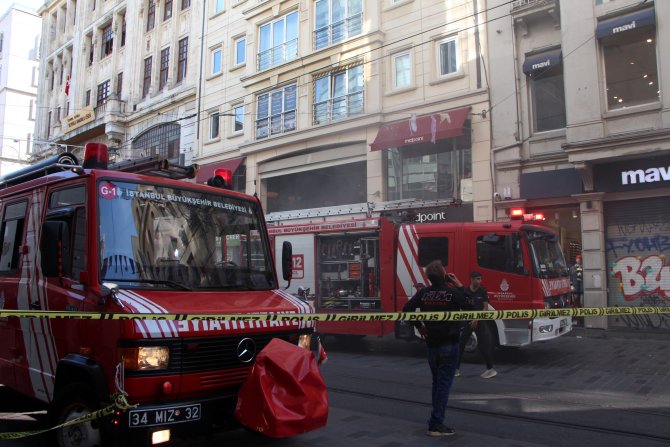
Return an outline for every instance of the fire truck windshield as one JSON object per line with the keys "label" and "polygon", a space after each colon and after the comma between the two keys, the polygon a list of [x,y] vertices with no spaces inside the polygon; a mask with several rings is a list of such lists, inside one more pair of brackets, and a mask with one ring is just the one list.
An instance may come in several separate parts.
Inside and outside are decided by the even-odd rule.
{"label": "fire truck windshield", "polygon": [[534,276],[542,278],[556,278],[568,275],[568,270],[562,250],[555,234],[542,231],[527,230],[526,235],[529,245],[533,264]]}
{"label": "fire truck windshield", "polygon": [[130,183],[112,180],[103,180],[98,183],[98,219],[100,254],[100,282],[118,282],[122,287],[153,288],[184,290],[262,290],[275,288],[275,278],[267,243],[262,234],[262,217],[260,208],[253,201],[211,193],[154,185]]}

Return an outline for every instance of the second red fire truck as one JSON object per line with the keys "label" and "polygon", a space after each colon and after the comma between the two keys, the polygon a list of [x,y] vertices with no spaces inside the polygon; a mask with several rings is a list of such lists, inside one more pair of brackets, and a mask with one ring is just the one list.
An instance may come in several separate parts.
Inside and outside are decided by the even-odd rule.
{"label": "second red fire truck", "polygon": [[[490,298],[490,307],[498,310],[563,308],[569,304],[570,284],[567,266],[555,231],[536,221],[512,220],[508,222],[466,223],[394,223],[385,217],[268,227],[278,249],[285,240],[293,243],[293,278],[289,292],[303,296],[308,288],[318,312],[398,312],[419,288],[429,284],[423,267],[437,258],[467,286],[471,270],[481,272]],[[520,347],[536,341],[553,339],[572,330],[571,317],[528,320],[498,320],[485,322],[495,327],[498,346]],[[369,322],[319,322],[319,333],[345,336],[384,335],[395,333],[398,338],[410,338],[414,336],[407,325],[392,322],[373,321]],[[467,349],[471,351],[477,347],[474,336]]]}

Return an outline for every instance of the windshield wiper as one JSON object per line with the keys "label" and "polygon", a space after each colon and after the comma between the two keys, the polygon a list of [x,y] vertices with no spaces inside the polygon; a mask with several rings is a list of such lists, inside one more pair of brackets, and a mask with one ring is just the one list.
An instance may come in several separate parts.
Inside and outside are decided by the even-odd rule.
{"label": "windshield wiper", "polygon": [[167,285],[181,290],[188,291],[192,290],[188,287],[175,281],[169,280],[159,280],[141,279],[119,278],[105,278],[105,282],[116,282],[120,281],[127,282],[132,282],[144,284],[154,284]]}

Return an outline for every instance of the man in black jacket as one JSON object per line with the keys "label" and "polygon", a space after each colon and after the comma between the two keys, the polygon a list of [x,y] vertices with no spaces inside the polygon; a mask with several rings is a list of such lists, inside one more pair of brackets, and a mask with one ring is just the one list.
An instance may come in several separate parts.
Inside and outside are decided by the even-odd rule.
{"label": "man in black jacket", "polygon": [[[432,322],[428,321],[422,324],[418,322],[419,331],[425,336],[428,350],[428,360],[432,375],[432,410],[428,423],[428,436],[449,436],[455,433],[454,429],[444,425],[445,415],[450,390],[459,358],[459,331],[461,326],[461,322]],[[403,312],[411,312],[415,311],[434,312],[466,310],[467,306],[462,284],[453,273],[446,273],[440,260],[432,262],[426,266],[426,273],[431,285],[420,290],[403,306]]]}
{"label": "man in black jacket", "polygon": [[[460,365],[465,347],[473,332],[476,334],[479,351],[484,359],[486,366],[486,370],[479,376],[486,379],[492,378],[497,375],[497,371],[493,367],[493,351],[494,345],[492,329],[488,322],[479,322],[477,319],[464,324],[460,337],[459,358],[458,367],[455,375],[460,377]],[[489,297],[486,290],[482,285],[482,275],[478,272],[471,272],[470,279],[470,286],[464,289],[468,305],[474,310],[488,310]]]}

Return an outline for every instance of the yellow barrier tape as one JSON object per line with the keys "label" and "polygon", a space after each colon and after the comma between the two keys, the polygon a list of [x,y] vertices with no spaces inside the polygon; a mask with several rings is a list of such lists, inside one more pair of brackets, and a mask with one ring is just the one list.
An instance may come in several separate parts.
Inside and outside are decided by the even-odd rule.
{"label": "yellow barrier tape", "polygon": [[360,321],[454,321],[477,320],[520,319],[605,316],[618,315],[637,315],[670,314],[670,306],[662,307],[615,307],[581,308],[531,309],[507,310],[438,312],[374,312],[358,313],[352,312],[301,314],[278,314],[274,313],[260,314],[180,314],[76,312],[14,310],[0,310],[0,317],[68,319],[113,320],[150,320],[191,321],[195,320],[253,322],[298,322],[302,321],[319,322]]}
{"label": "yellow barrier tape", "polygon": [[128,403],[124,394],[117,394],[113,399],[115,403],[102,409],[93,412],[87,415],[76,418],[59,425],[45,429],[39,430],[20,432],[12,432],[0,433],[0,440],[11,440],[34,436],[65,427],[87,422],[113,414],[116,409],[125,410],[137,407],[137,404],[133,405]]}

